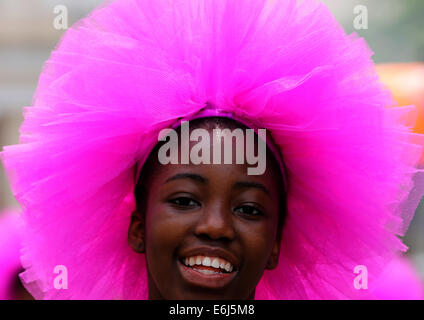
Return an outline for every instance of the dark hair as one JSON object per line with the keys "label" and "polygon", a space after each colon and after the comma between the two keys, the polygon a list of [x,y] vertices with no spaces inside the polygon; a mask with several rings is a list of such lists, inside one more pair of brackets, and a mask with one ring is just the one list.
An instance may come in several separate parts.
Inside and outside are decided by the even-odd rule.
{"label": "dark hair", "polygon": [[[135,187],[134,194],[136,201],[138,212],[145,212],[145,205],[149,189],[145,188],[148,184],[152,173],[155,166],[158,166],[158,152],[160,148],[167,141],[159,141],[150,153],[142,168],[137,182]],[[207,130],[211,130],[215,128],[227,128],[231,130],[239,128],[244,129],[248,129],[247,126],[231,118],[217,117],[206,117],[195,119],[190,121],[190,129],[203,128]],[[280,166],[274,155],[267,146],[267,154],[271,154],[270,161],[271,165],[273,165],[278,173],[278,177],[280,186],[279,211],[280,213],[278,221],[278,231],[283,227],[287,212],[286,190],[284,186],[283,178]],[[181,125],[175,129],[179,137],[181,136]],[[281,232],[278,232],[278,236],[281,237]],[[272,138],[267,136],[267,139]]]}

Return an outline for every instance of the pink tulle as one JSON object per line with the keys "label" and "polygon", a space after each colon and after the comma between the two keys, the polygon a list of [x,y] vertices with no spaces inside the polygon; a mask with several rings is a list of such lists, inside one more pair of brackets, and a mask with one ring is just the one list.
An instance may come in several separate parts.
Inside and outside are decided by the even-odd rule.
{"label": "pink tulle", "polygon": [[12,288],[14,280],[21,268],[19,256],[20,256],[21,238],[22,225],[18,213],[13,210],[9,210],[0,212],[0,300],[8,300],[13,299]]}
{"label": "pink tulle", "polygon": [[[278,269],[265,272],[256,292],[256,299],[345,299],[370,298],[367,290],[356,290],[353,285],[355,265],[367,265],[370,283],[376,280],[382,269],[393,256],[406,248],[398,237],[405,233],[424,190],[416,165],[422,153],[423,136],[409,131],[413,124],[406,122],[415,107],[386,108],[394,104],[389,93],[382,88],[370,57],[372,53],[363,40],[354,35],[347,36],[326,7],[316,0],[253,1],[233,0],[212,1],[200,0],[111,0],[69,30],[45,65],[32,106],[25,108],[20,144],[4,148],[2,155],[16,199],[20,202],[27,227],[22,259],[26,271],[20,275],[35,298],[54,299],[145,299],[147,290],[144,256],[133,252],[127,243],[127,230],[134,203],[133,194],[137,162],[143,160],[157,139],[160,130],[171,126],[177,119],[196,114],[209,103],[240,118],[251,119],[270,132],[279,148],[287,170],[288,190],[288,215],[283,233],[281,254]],[[55,290],[53,285],[55,265],[67,265],[69,279],[68,290]]]}
{"label": "pink tulle", "polygon": [[404,257],[399,257],[392,260],[383,271],[382,275],[374,285],[374,288],[370,288],[377,299],[384,300],[420,300],[424,299],[424,283],[415,269],[411,261]]}

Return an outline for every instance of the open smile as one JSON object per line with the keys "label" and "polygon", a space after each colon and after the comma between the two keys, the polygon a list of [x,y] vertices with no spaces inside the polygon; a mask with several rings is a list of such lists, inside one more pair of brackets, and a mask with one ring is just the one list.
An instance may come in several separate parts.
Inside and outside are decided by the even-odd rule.
{"label": "open smile", "polygon": [[203,267],[198,266],[197,268],[193,267],[187,266],[178,259],[178,267],[182,276],[184,280],[193,285],[199,286],[207,288],[221,288],[226,286],[233,280],[237,273],[235,270],[231,272],[217,271],[205,269],[209,267]]}
{"label": "open smile", "polygon": [[234,279],[238,272],[238,271],[235,265],[227,259],[216,253],[205,253],[202,254],[194,253],[183,256],[177,259],[178,268],[184,280],[193,285],[209,288],[221,288],[226,286]]}

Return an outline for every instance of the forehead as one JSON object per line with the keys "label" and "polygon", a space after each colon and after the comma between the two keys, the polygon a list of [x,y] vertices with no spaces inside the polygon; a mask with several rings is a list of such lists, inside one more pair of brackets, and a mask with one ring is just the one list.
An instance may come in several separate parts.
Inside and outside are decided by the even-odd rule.
{"label": "forehead", "polygon": [[[282,178],[280,165],[268,148],[266,142],[254,133],[253,130],[234,120],[225,118],[204,118],[190,121],[187,132],[184,132],[182,125],[175,129],[175,135],[177,139],[174,146],[177,150],[178,156],[178,161],[173,164],[162,164],[158,159],[161,148],[167,143],[164,141],[159,142],[150,154],[142,169],[140,178],[158,178],[163,175],[170,175],[178,171],[189,170],[201,172],[206,175],[219,177],[223,173],[227,178],[222,181],[228,180],[229,175],[240,178],[244,177],[248,177],[253,180],[258,180],[276,182],[273,184],[282,184]],[[252,157],[247,158],[249,152],[259,159],[262,156],[261,162],[265,162],[265,169],[263,174],[255,175],[247,175],[248,167],[252,168]],[[210,164],[198,163],[194,164],[190,155],[199,155],[203,156],[204,152],[209,153]],[[263,152],[259,147],[260,139],[264,145]],[[237,156],[242,156],[243,162],[237,161]],[[185,153],[186,162],[182,161]],[[249,139],[247,131],[251,131]],[[215,153],[220,150],[217,157]],[[227,144],[229,141],[229,150]],[[229,157],[227,153],[231,153]],[[218,159],[218,163],[214,160]]]}
{"label": "forehead", "polygon": [[187,174],[197,175],[203,178],[205,181],[204,185],[211,186],[219,186],[223,188],[234,185],[238,182],[244,181],[257,182],[265,185],[270,189],[278,190],[282,185],[274,168],[268,167],[263,175],[247,175],[247,166],[239,164],[202,164],[196,165],[190,164],[162,165],[157,163],[154,168],[154,172],[151,172],[150,179],[150,185],[155,184],[160,184],[164,183],[169,179],[175,176]]}
{"label": "forehead", "polygon": [[[280,168],[272,153],[266,148],[266,142],[264,142],[264,153],[258,146],[259,143],[257,135],[254,139],[247,139],[244,129],[236,128],[241,131],[237,138],[233,135],[235,131],[217,131],[215,127],[209,127],[201,132],[197,132],[197,141],[183,141],[184,137],[178,140],[177,146],[178,159],[177,163],[172,163],[162,164],[158,157],[160,157],[159,148],[152,154],[150,169],[150,173],[155,172],[155,175],[171,175],[177,172],[186,171],[200,172],[213,178],[220,177],[225,181],[230,177],[234,177],[241,178],[245,177],[254,180],[277,180],[281,178]],[[263,174],[248,174],[248,169],[259,165],[263,160],[265,168]],[[205,156],[209,159],[209,163],[201,162],[194,157],[200,156]],[[256,162],[252,162],[252,157],[248,158],[249,152],[255,156]],[[190,133],[194,132],[201,128],[191,128]],[[184,162],[184,152],[188,153]],[[183,144],[187,145],[184,150]]]}

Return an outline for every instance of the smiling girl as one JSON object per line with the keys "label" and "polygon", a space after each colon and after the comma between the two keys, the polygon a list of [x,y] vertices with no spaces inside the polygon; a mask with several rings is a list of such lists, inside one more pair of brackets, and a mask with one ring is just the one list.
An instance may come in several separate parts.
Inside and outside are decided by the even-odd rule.
{"label": "smiling girl", "polygon": [[[390,108],[394,103],[378,80],[368,46],[355,35],[347,36],[326,7],[317,0],[221,0],[115,0],[103,5],[68,31],[44,67],[32,106],[25,108],[20,144],[6,147],[1,154],[16,198],[21,205],[26,226],[21,260],[25,270],[20,276],[33,297],[40,299],[350,299],[372,297],[369,290],[357,290],[354,285],[356,266],[366,267],[370,289],[385,266],[398,252],[407,250],[399,237],[405,233],[424,190],[417,163],[422,153],[423,136],[409,131],[414,107]],[[190,121],[190,130],[202,129],[214,140],[214,129],[267,129],[266,170],[261,175],[249,175],[247,163],[196,164],[162,164],[159,158],[162,129],[176,129],[181,139],[180,125],[184,119]],[[55,288],[56,266],[66,267],[67,289]],[[259,142],[251,144],[246,140],[244,154],[248,155],[247,148],[259,149]],[[188,153],[198,146],[190,141]],[[179,139],[180,147],[188,141]],[[235,155],[238,146],[231,145]]]}
{"label": "smiling girl", "polygon": [[[265,173],[261,175],[247,175],[247,164],[236,164],[236,150],[239,146],[233,138],[232,151],[233,160],[224,165],[225,149],[218,144],[204,143],[210,146],[210,156],[217,145],[221,150],[222,164],[210,164],[160,165],[156,151],[161,145],[157,146],[145,165],[135,191],[137,210],[133,212],[129,235],[129,242],[135,251],[146,255],[150,299],[254,299],[255,288],[265,269],[273,269],[277,266],[281,236],[281,227],[285,214],[285,189],[278,162],[271,153],[269,157]],[[222,140],[227,134],[231,139],[231,130],[241,129],[248,130],[245,126],[229,118],[214,118],[206,117],[190,121],[191,129],[207,128],[211,140]],[[215,128],[230,129],[222,135],[213,134]],[[252,145],[252,149],[258,149],[258,142]],[[240,149],[247,150],[249,141]],[[192,142],[188,151],[192,150],[196,144]]]}

